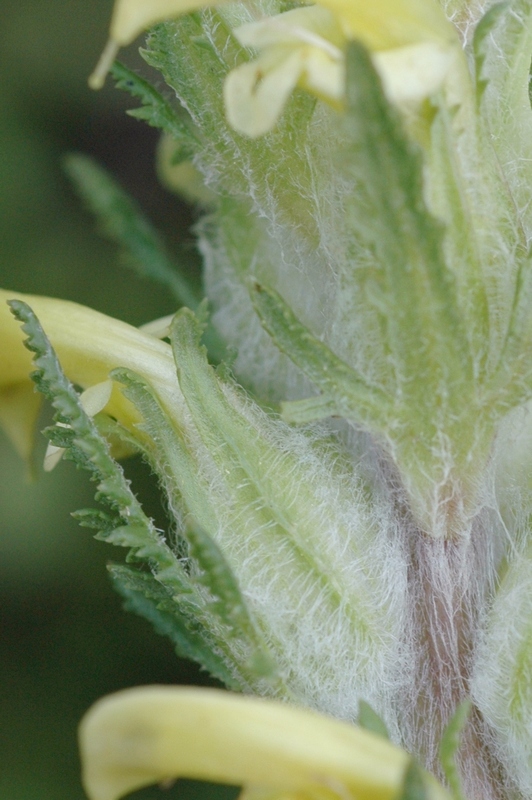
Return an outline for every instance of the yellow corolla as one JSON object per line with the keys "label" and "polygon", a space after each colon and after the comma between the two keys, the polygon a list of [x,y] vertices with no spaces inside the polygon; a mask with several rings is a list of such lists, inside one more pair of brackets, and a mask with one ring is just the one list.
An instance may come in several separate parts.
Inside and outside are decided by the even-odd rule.
{"label": "yellow corolla", "polygon": [[[125,323],[78,304],[66,301],[0,290],[0,337],[2,344],[0,351],[0,422],[21,454],[26,457],[30,451],[39,404],[29,377],[32,370],[32,355],[23,345],[24,335],[19,324],[12,315],[6,301],[17,299],[25,301],[35,312],[59,357],[63,369],[72,382],[86,389],[106,381],[111,370],[119,366],[131,369],[142,375],[157,393],[162,403],[169,409],[175,408],[181,397],[170,346],[151,335]],[[129,428],[139,421],[138,412],[115,385],[104,409]]]}
{"label": "yellow corolla", "polygon": [[[362,0],[321,0],[314,6],[304,6],[236,29],[235,34],[243,45],[258,50],[261,56],[255,61],[241,66],[229,75],[225,88],[225,96],[228,120],[237,131],[252,136],[258,136],[270,129],[277,119],[290,92],[297,85],[336,106],[342,101],[344,87],[343,53],[348,39],[360,39],[372,52],[382,54],[381,71],[390,76],[392,100],[405,94],[414,99],[428,96],[444,79],[449,63],[448,47],[457,45],[457,35],[436,0],[383,0],[373,3]],[[109,42],[89,83],[95,88],[100,87],[119,47],[131,42],[143,31],[157,22],[175,17],[201,7],[217,5],[226,0],[117,0],[112,18]],[[389,53],[392,57],[388,69],[387,60]]]}
{"label": "yellow corolla", "polygon": [[[241,44],[258,52],[258,57],[237,67],[228,74],[224,87],[224,98],[228,122],[236,131],[251,137],[257,137],[270,131],[277,121],[291,92],[297,86],[338,108],[343,106],[345,79],[345,52],[347,38],[340,18],[319,4],[296,9],[235,28],[234,34]],[[454,48],[446,41],[435,37],[430,40],[411,43],[372,52],[373,60],[389,100],[408,111],[439,89],[444,81],[452,61]]]}
{"label": "yellow corolla", "polygon": [[366,0],[320,0],[319,4],[329,9],[339,20],[347,37],[351,39],[359,39],[372,50],[383,50],[411,45],[426,41],[448,41],[454,38],[453,28],[445,16],[440,4],[435,0],[379,0],[373,3]]}
{"label": "yellow corolla", "polygon": [[[328,8],[337,16],[349,37],[362,39],[370,48],[381,49],[406,45],[429,39],[448,37],[450,27],[437,0],[378,0],[370,4],[365,0],[321,0],[318,4]],[[110,40],[118,47],[128,45],[145,30],[157,23],[198,9],[221,4],[228,0],[116,0],[110,27]]]}
{"label": "yellow corolla", "polygon": [[[116,800],[141,787],[182,777],[243,786],[246,795],[297,800],[332,800],[342,798],[354,800],[396,800],[401,797],[406,772],[411,762],[408,754],[375,734],[307,710],[287,706],[277,702],[231,694],[222,690],[153,686],[126,690],[102,699],[90,709],[79,728],[84,787],[90,800]],[[431,776],[425,775],[427,800],[449,800],[448,794]]]}
{"label": "yellow corolla", "polygon": [[224,85],[224,98],[228,123],[237,131],[251,137],[257,137],[269,131],[278,119],[291,92],[298,86],[338,107],[344,98],[344,59],[345,37],[334,15],[318,5],[296,9],[236,28],[233,33],[242,45],[259,52],[258,59],[243,64],[229,73]]}

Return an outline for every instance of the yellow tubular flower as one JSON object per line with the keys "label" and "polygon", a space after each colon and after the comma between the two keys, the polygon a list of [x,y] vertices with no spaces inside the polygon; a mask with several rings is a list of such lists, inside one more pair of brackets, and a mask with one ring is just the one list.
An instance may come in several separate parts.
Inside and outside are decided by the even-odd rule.
{"label": "yellow tubular flower", "polygon": [[[70,302],[0,290],[0,336],[2,343],[0,354],[0,422],[21,454],[28,456],[39,406],[29,376],[32,369],[32,354],[23,347],[24,335],[19,324],[13,317],[7,305],[7,300],[16,299],[25,301],[35,312],[59,357],[63,368],[71,381],[84,389],[106,381],[111,370],[120,366],[134,370],[146,379],[169,409],[178,404],[180,396],[171,349],[169,345],[125,323],[83,306]],[[125,399],[118,388],[114,386],[105,410],[130,429],[139,421],[138,413],[131,403]]]}
{"label": "yellow tubular flower", "polygon": [[[84,786],[90,800],[116,800],[141,787],[182,777],[243,786],[247,796],[309,800],[330,800],[349,797],[358,800],[396,800],[400,795],[409,760],[408,754],[372,733],[310,711],[286,706],[277,702],[234,695],[220,690],[153,686],[126,690],[98,701],[81,722],[80,739]],[[427,799],[432,800],[449,800],[448,794],[427,774]]]}

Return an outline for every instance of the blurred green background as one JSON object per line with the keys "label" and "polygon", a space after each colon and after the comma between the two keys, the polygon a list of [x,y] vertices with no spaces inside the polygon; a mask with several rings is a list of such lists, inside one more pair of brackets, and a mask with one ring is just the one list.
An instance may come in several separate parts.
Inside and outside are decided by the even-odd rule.
{"label": "blurred green background", "polygon": [[[114,173],[171,241],[190,241],[191,211],[157,185],[152,164],[157,132],[126,116],[123,110],[135,104],[109,84],[98,94],[87,89],[87,79],[105,41],[112,0],[20,0],[16,3],[1,0],[0,53],[0,286],[76,300],[136,324],[175,310],[165,291],[141,280],[120,265],[115,248],[97,235],[92,219],[82,208],[61,171],[61,158],[67,151],[89,152]],[[70,511],[94,503],[86,474],[77,473],[71,464],[61,463],[52,474],[39,473],[36,483],[27,483],[25,470],[5,438],[0,434],[0,680],[0,799],[9,800],[82,800],[75,732],[80,718],[93,701],[106,693],[135,684],[206,681],[194,666],[177,660],[170,644],[154,633],[145,622],[122,611],[120,598],[111,590],[104,566],[109,559],[121,560],[123,554],[95,541],[70,518]],[[161,515],[156,484],[141,463],[129,464],[133,484],[157,519]],[[135,799],[185,797],[197,795],[198,785],[180,783],[164,793],[156,788],[134,794]],[[137,44],[121,56],[131,66],[138,65]]]}

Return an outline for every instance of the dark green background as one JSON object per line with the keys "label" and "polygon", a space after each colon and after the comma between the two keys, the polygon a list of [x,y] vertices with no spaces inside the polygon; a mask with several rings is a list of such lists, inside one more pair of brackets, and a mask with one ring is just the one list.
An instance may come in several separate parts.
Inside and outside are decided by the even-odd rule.
{"label": "dark green background", "polygon": [[[0,4],[0,286],[72,299],[137,324],[175,310],[165,291],[136,277],[120,265],[115,248],[98,236],[62,173],[61,155],[74,150],[93,154],[121,180],[155,222],[163,228],[169,241],[190,239],[191,212],[157,186],[152,165],[157,132],[125,115],[132,102],[109,84],[100,94],[89,91],[86,81],[104,43],[112,5],[111,0],[20,0],[14,3],[3,0]],[[120,598],[110,589],[104,564],[110,559],[122,559],[122,553],[94,540],[70,518],[69,511],[92,504],[92,493],[85,474],[77,473],[71,464],[62,463],[50,474],[39,473],[36,483],[25,482],[25,469],[0,433],[0,799],[9,800],[82,800],[76,742],[76,727],[84,711],[101,695],[133,684],[195,682],[202,679],[195,667],[177,660],[168,642],[154,634],[146,623],[122,611]],[[152,514],[160,515],[157,487],[142,464],[132,462],[129,473]],[[169,798],[194,796],[198,786],[179,784],[165,793],[155,789],[137,793],[134,798]],[[131,66],[138,64],[137,45],[121,55]]]}

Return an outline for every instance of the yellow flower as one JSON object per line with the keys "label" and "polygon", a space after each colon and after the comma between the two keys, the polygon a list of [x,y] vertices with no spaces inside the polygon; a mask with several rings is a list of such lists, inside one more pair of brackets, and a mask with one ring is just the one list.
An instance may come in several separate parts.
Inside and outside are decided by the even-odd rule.
{"label": "yellow flower", "polygon": [[251,137],[257,137],[269,131],[277,120],[292,90],[299,86],[338,107],[342,102],[344,91],[344,57],[345,38],[335,17],[320,5],[295,9],[257,22],[241,26],[233,32],[243,46],[257,50],[260,54],[256,60],[243,64],[228,74],[224,87],[224,97],[228,122],[237,131]]}
{"label": "yellow flower", "polygon": [[[172,353],[169,345],[134,327],[88,308],[71,302],[0,290],[0,337],[2,344],[0,351],[0,422],[23,457],[30,453],[40,403],[29,377],[32,370],[32,355],[23,346],[24,335],[19,324],[10,313],[7,301],[13,299],[24,300],[35,312],[59,357],[63,368],[71,381],[83,389],[105,382],[111,370],[119,366],[129,368],[142,375],[151,385],[167,408],[175,407],[181,396],[177,381]],[[105,406],[106,411],[130,429],[139,421],[139,413],[114,384]]]}
{"label": "yellow flower", "polygon": [[[226,77],[224,95],[228,123],[238,132],[253,137],[265,134],[275,125],[292,90],[297,86],[306,90],[337,108],[341,108],[344,96],[346,31],[350,29],[340,15],[336,16],[323,7],[317,5],[297,9],[236,28],[234,34],[243,46],[257,50],[259,54],[257,59],[237,67]],[[409,37],[406,33],[402,45],[373,52],[373,59],[389,100],[408,110],[439,89],[445,78],[452,60],[452,49],[447,41],[435,37],[407,44]],[[382,41],[382,31],[373,37],[361,12],[360,27],[354,33],[368,43]],[[401,42],[401,36],[389,40]],[[443,27],[447,31],[445,19]]]}
{"label": "yellow flower", "polygon": [[447,20],[439,3],[434,0],[379,0],[373,3],[366,0],[320,0],[320,4],[330,10],[340,22],[346,36],[351,39],[360,39],[370,50],[384,50],[416,44],[428,41],[448,41],[454,38],[453,28]]}
{"label": "yellow flower", "polygon": [[[290,707],[277,702],[231,694],[220,690],[153,686],[126,690],[100,700],[87,714],[79,727],[84,786],[90,800],[116,800],[141,787],[182,777],[244,786],[245,796],[307,800],[332,800],[342,798],[361,800],[395,800],[399,797],[410,761],[408,754],[374,734],[308,710]],[[448,795],[432,777],[426,775],[427,800],[448,800]]]}
{"label": "yellow flower", "polygon": [[[234,33],[242,45],[259,51],[259,58],[238,68],[229,74],[224,90],[228,120],[235,130],[253,137],[261,135],[271,129],[277,120],[291,91],[298,86],[338,107],[344,98],[344,50],[348,39],[360,39],[374,54],[389,97],[394,102],[418,102],[440,87],[445,77],[451,59],[449,47],[457,44],[456,34],[436,0],[384,0],[371,4],[364,0],[321,0],[316,6],[306,6],[237,28]],[[223,0],[117,0],[111,23],[110,40],[89,83],[95,88],[100,87],[119,47],[129,43],[144,30],[157,22],[175,17],[201,7],[220,4]]]}

